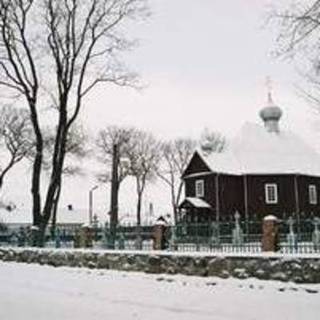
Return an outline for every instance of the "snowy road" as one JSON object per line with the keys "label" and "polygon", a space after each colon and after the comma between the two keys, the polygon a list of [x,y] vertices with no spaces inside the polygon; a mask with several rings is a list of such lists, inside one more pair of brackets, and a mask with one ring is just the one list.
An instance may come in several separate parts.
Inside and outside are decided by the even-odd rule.
{"label": "snowy road", "polygon": [[246,280],[186,277],[182,276],[151,275],[110,271],[67,268],[55,268],[43,266],[0,262],[0,320],[70,320],[74,319],[81,320],[109,319],[114,320],[142,319],[149,320],[200,320],[204,319],[219,320],[231,319],[244,320],[269,320],[320,319],[320,285],[306,285],[284,284],[277,282],[258,281],[253,279]]}

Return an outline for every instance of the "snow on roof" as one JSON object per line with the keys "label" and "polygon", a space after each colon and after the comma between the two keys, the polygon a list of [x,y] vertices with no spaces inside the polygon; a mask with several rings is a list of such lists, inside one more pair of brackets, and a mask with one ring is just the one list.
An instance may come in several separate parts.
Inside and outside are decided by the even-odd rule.
{"label": "snow on roof", "polygon": [[269,132],[263,127],[252,123],[246,123],[242,128],[234,140],[230,143],[225,152],[219,153],[212,153],[209,157],[202,157],[212,171],[216,172],[234,174],[300,174],[316,176],[320,176],[320,155],[299,137],[291,132],[285,131],[280,131],[279,133]]}
{"label": "snow on roof", "polygon": [[187,201],[188,202],[193,206],[199,208],[209,208],[211,207],[208,203],[203,200],[199,198],[191,197],[186,197],[184,201],[183,202]]}
{"label": "snow on roof", "polygon": [[233,153],[228,150],[227,151],[219,153],[212,153],[210,156],[206,157],[202,156],[203,159],[207,164],[212,171],[221,173],[238,175],[242,173],[241,171],[241,167],[239,162]]}
{"label": "snow on roof", "polygon": [[276,216],[272,215],[268,215],[264,217],[263,220],[266,221],[277,221],[278,219]]}
{"label": "snow on roof", "polygon": [[161,220],[157,220],[155,223],[155,225],[162,225],[167,226],[167,223],[165,221]]}

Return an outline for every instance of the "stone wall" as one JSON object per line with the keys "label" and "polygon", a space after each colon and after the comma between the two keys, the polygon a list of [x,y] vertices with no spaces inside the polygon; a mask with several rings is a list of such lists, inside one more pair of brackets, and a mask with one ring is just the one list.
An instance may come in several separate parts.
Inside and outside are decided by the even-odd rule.
{"label": "stone wall", "polygon": [[207,254],[199,254],[155,252],[128,252],[84,250],[42,249],[11,249],[0,248],[0,260],[5,261],[11,261],[56,266],[82,267],[131,271],[138,271],[150,273],[157,273],[178,274],[202,276],[216,276],[224,278],[233,277],[244,279],[250,277],[267,280],[293,281],[299,283],[320,283],[320,257],[307,256],[303,257],[268,255],[243,256],[229,255],[227,256]]}

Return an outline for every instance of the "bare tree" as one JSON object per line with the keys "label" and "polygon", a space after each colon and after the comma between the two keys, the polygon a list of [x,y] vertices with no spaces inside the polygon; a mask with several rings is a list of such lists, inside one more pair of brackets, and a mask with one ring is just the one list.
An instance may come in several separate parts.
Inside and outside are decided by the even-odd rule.
{"label": "bare tree", "polygon": [[130,128],[115,126],[108,126],[99,132],[96,143],[99,153],[98,159],[108,167],[113,169],[100,174],[100,180],[104,182],[111,182],[110,220],[113,228],[118,222],[118,203],[119,191],[121,183],[129,174],[128,166],[128,162],[125,162],[132,147],[132,141],[131,141],[135,134],[135,128]]}
{"label": "bare tree", "polygon": [[141,224],[141,210],[143,195],[148,181],[151,181],[156,178],[156,172],[160,159],[160,155],[159,150],[160,146],[157,140],[150,133],[142,131],[137,130],[131,140],[132,146],[130,149],[128,149],[127,155],[129,163],[129,173],[134,177],[136,182],[137,202],[137,207],[136,211],[137,219],[137,225],[140,226]]}
{"label": "bare tree", "polygon": [[29,116],[29,112],[25,109],[21,109],[13,107],[6,106],[1,108],[0,109],[0,141],[1,155],[0,178],[0,189],[2,188],[5,177],[12,168],[29,154],[33,144],[33,132]]}
{"label": "bare tree", "polygon": [[[97,140],[96,141],[96,145],[99,153],[98,156],[98,160],[102,163],[111,168],[112,161],[114,154],[114,147],[116,144],[118,151],[118,157],[117,166],[119,175],[118,179],[119,185],[123,181],[128,174],[128,165],[126,161],[121,161],[121,159],[126,160],[128,151],[132,147],[131,140],[135,133],[135,129],[130,127],[122,127],[111,125],[99,131]],[[99,175],[99,179],[103,182],[111,182],[111,170],[107,170]]]}
{"label": "bare tree", "polygon": [[157,175],[167,184],[170,189],[172,210],[173,208],[174,221],[176,222],[179,204],[183,188],[183,181],[180,179],[195,150],[197,145],[197,141],[187,138],[180,138],[171,141],[163,142],[160,149],[161,153],[161,165],[157,169]]}
{"label": "bare tree", "polygon": [[199,141],[200,147],[204,155],[207,156],[214,152],[219,153],[223,151],[225,147],[226,143],[226,140],[224,136],[220,133],[216,131],[211,131],[207,128],[205,128],[202,133]]}
{"label": "bare tree", "polygon": [[[123,86],[135,84],[136,75],[127,71],[119,61],[119,53],[129,47],[131,43],[127,41],[121,32],[130,19],[140,17],[145,14],[145,0],[12,0],[0,0],[0,84],[11,90],[25,101],[29,108],[36,141],[36,150],[32,178],[33,216],[33,224],[39,228],[38,246],[43,244],[45,230],[52,213],[54,201],[61,182],[66,152],[66,143],[69,130],[76,121],[82,107],[84,98],[100,83],[111,83]],[[49,101],[53,101],[56,125],[51,171],[43,200],[40,193],[43,161],[44,145],[43,123],[41,121],[40,109],[43,102]],[[46,84],[50,89],[43,90],[42,84]],[[52,77],[47,76],[52,73]]]}

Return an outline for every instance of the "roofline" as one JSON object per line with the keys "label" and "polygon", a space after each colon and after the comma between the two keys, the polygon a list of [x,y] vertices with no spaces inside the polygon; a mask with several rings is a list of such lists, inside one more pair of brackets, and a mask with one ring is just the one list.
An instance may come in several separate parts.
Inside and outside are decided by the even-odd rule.
{"label": "roofline", "polygon": [[204,171],[206,172],[193,173],[182,177],[182,179],[187,179],[191,178],[204,176],[217,174],[218,175],[225,175],[241,177],[246,176],[259,176],[257,175],[264,176],[270,176],[275,175],[290,176],[288,175],[298,176],[313,177],[320,178],[320,174],[318,175],[307,174],[301,173],[294,173],[296,172],[290,173],[285,173],[277,172],[269,173],[257,172],[251,173],[253,172],[243,173],[238,173],[222,172],[224,171],[219,172],[209,171]]}
{"label": "roofline", "polygon": [[183,176],[182,179],[186,179],[195,177],[204,176],[210,175],[214,174],[214,172],[208,171],[204,172],[194,173],[187,175]]}
{"label": "roofline", "polygon": [[196,153],[207,166],[211,171],[200,172],[198,173],[194,173],[187,175],[182,174],[181,178],[184,180],[190,178],[205,175],[216,174],[220,174],[236,176],[242,177],[240,176],[259,175],[267,175],[265,176],[274,175],[293,175],[297,176],[316,177],[320,177],[320,173],[315,175],[309,173],[293,172],[289,173],[277,172],[244,172],[236,173],[221,171],[214,171],[203,156],[198,150],[195,150],[184,172],[185,172]]}
{"label": "roofline", "polygon": [[279,172],[271,172],[267,173],[257,172],[253,173],[247,172],[249,173],[244,173],[240,174],[241,176],[258,175],[264,175],[268,176],[273,175],[285,175],[302,176],[311,177],[315,177],[319,178],[320,177],[320,173],[315,175],[302,173],[294,172],[289,173]]}

